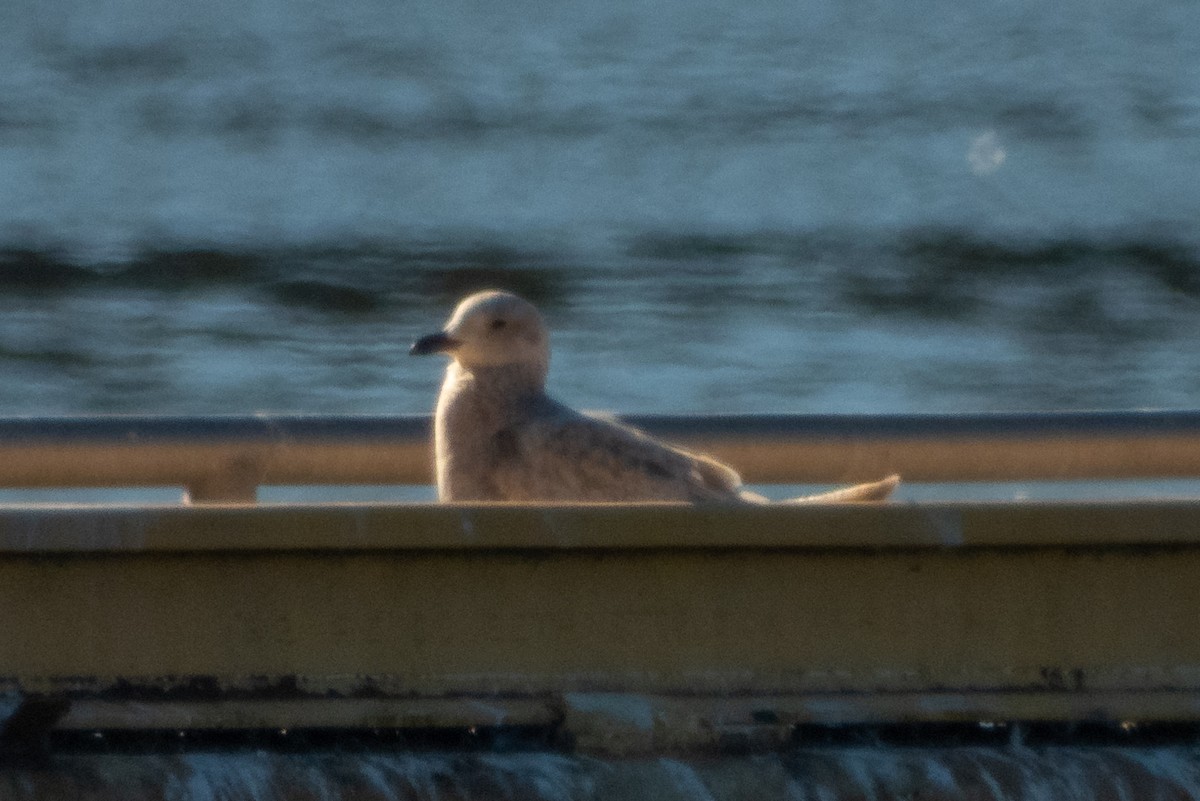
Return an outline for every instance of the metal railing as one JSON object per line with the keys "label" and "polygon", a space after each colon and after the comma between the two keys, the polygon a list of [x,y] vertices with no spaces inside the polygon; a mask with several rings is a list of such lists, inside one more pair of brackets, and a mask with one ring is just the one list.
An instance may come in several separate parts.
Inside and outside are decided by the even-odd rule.
{"label": "metal railing", "polygon": [[[1136,411],[1130,412],[1006,413],[934,415],[870,415],[628,416],[623,419],[669,441],[713,455],[735,466],[749,483],[827,483],[870,480],[895,471],[911,482],[999,481],[1200,476],[1200,411]],[[431,477],[430,419],[426,416],[325,416],[260,414],[223,417],[177,417],[143,416],[0,419],[0,487],[88,487],[183,486],[196,502],[251,502],[261,485],[428,484]]]}

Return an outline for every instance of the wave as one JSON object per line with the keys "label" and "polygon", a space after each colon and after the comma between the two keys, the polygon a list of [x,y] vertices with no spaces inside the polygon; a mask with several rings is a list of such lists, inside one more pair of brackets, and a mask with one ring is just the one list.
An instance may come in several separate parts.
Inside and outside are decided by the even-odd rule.
{"label": "wave", "polygon": [[398,299],[433,297],[447,304],[469,291],[500,285],[548,305],[561,302],[570,268],[551,264],[546,253],[494,244],[449,243],[438,245],[418,244],[296,247],[147,249],[122,262],[81,262],[60,248],[0,247],[0,291],[48,295],[86,290],[149,290],[182,294],[208,288],[241,288],[283,306],[315,309],[332,313],[361,314],[379,311]]}
{"label": "wave", "polygon": [[845,301],[876,313],[928,314],[937,317],[968,316],[998,293],[1015,285],[1056,289],[1114,274],[1143,282],[1165,294],[1194,301],[1200,298],[1200,248],[1178,237],[1105,235],[1036,240],[985,236],[973,231],[923,229],[879,237],[850,232],[644,233],[627,238],[614,252],[569,253],[480,239],[297,246],[147,248],[121,262],[86,263],[56,248],[0,247],[0,291],[48,294],[86,290],[145,290],[185,292],[214,287],[242,288],[281,306],[314,309],[337,314],[371,314],[414,298],[434,298],[445,305],[472,290],[496,286],[519,292],[546,306],[560,306],[585,280],[629,281],[645,277],[647,268],[659,281],[693,283],[716,270],[750,286],[764,279],[755,268],[765,260],[774,265],[769,281],[781,281],[780,272],[809,279],[820,270],[825,291],[836,291]]}

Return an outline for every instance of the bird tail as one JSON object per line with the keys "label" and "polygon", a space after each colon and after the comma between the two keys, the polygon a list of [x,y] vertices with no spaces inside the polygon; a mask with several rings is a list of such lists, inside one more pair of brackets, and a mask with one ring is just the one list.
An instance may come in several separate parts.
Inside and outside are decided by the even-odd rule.
{"label": "bird tail", "polygon": [[[879,481],[855,485],[815,495],[787,499],[776,503],[787,505],[832,503],[875,502],[887,500],[899,484],[901,479],[900,475],[894,474]],[[743,501],[759,504],[771,504],[770,500],[752,491],[743,489],[740,494]]]}
{"label": "bird tail", "polygon": [[901,479],[899,475],[894,474],[875,482],[859,484],[820,494],[783,500],[783,504],[835,503],[856,502],[871,502],[884,501],[889,497],[899,484]]}

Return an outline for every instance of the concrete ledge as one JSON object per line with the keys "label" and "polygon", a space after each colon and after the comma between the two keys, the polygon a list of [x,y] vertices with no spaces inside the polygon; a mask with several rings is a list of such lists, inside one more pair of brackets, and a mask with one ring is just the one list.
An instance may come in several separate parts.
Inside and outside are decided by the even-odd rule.
{"label": "concrete ledge", "polygon": [[1186,500],[1087,502],[963,502],[695,508],[680,504],[506,505],[387,504],[144,506],[135,507],[83,506],[0,507],[0,559],[35,553],[85,554],[102,552],[131,554],[263,551],[357,551],[394,550],[486,552],[500,550],[618,550],[675,549],[685,553],[703,550],[880,548],[895,551],[904,549],[1200,546],[1200,501]]}

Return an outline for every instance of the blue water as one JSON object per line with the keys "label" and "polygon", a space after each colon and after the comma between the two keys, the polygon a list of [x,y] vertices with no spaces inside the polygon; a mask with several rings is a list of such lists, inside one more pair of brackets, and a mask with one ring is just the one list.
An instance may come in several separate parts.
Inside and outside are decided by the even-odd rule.
{"label": "blue water", "polygon": [[1189,0],[891,4],[840,0],[721,2],[400,2],[294,3],[270,0],[184,4],[10,0],[0,11],[0,416],[58,413],[413,412],[430,408],[441,364],[407,357],[407,343],[438,326],[461,293],[488,285],[515,288],[542,304],[555,329],[552,389],[574,405],[634,412],[881,411],[1196,406],[1200,397],[1200,5]]}
{"label": "blue water", "polygon": [[128,801],[183,799],[190,801],[275,801],[298,796],[335,800],[367,798],[394,801],[398,799],[521,799],[529,801],[615,801],[650,798],[672,801],[723,801],[748,798],[841,801],[848,799],[976,799],[980,801],[1087,801],[1112,798],[1195,800],[1200,773],[1194,747],[1123,748],[798,748],[788,753],[699,758],[677,757],[612,759],[537,753],[331,752],[274,753],[266,750],[234,752],[75,754],[56,755],[52,769],[0,766],[0,787],[9,801],[62,797],[119,797]]}

